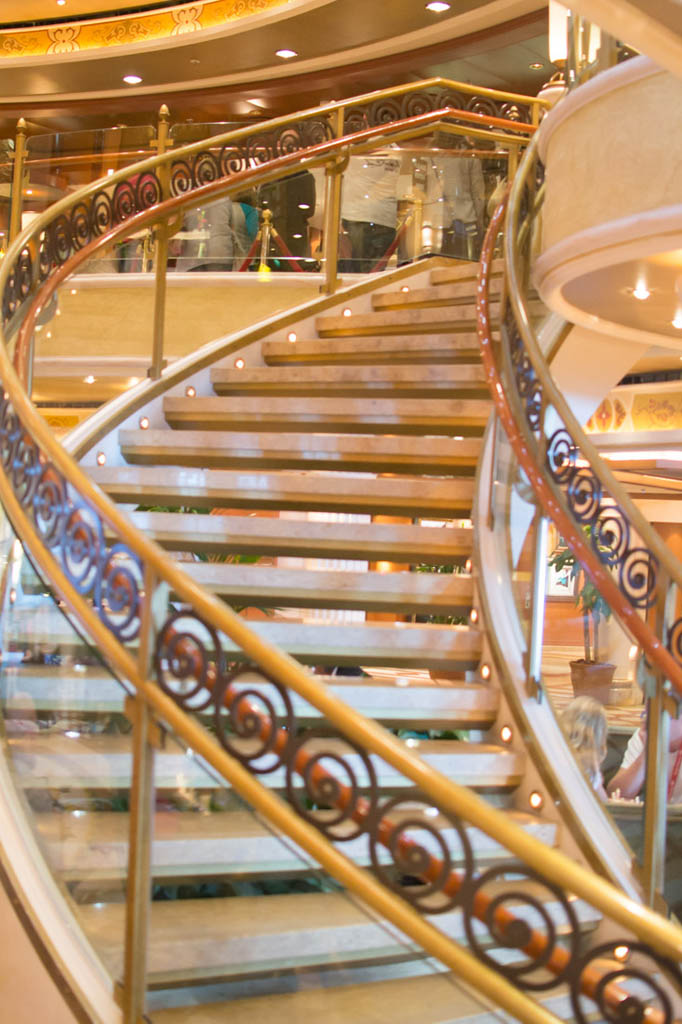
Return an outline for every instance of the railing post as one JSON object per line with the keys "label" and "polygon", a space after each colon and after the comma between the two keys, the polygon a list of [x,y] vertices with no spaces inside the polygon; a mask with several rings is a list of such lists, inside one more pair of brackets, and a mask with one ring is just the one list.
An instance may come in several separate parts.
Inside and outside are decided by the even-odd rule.
{"label": "railing post", "polygon": [[[670,718],[670,708],[672,701],[668,693],[669,687],[658,670],[646,676],[647,722],[646,770],[644,793],[644,833],[643,866],[645,897],[649,905],[654,909],[658,898],[662,898],[665,873],[665,855],[668,785]],[[662,570],[657,601],[654,609],[656,634],[664,643],[666,626],[666,608],[670,582],[664,580]]]}
{"label": "railing post", "polygon": [[530,631],[527,654],[527,675],[526,688],[528,695],[540,700],[542,695],[541,682],[541,669],[545,611],[548,552],[548,517],[542,514],[538,506],[534,526],[534,551],[531,587],[531,612]]}
{"label": "railing post", "polygon": [[[168,243],[168,226],[165,221],[157,224],[155,231],[156,238],[155,251],[155,283],[152,357],[147,376],[153,379],[158,379],[166,364],[163,356],[164,344],[167,273]],[[157,151],[160,156],[165,153],[168,147],[169,117],[169,109],[164,103],[160,108],[156,144]],[[170,174],[167,166],[161,166],[158,173],[161,186],[163,199],[169,198],[170,190]]]}
{"label": "railing post", "polygon": [[[326,165],[325,188],[325,202],[323,252],[325,272],[325,282],[320,290],[327,294],[334,294],[338,284],[338,251],[341,226],[341,196],[343,165],[334,161]],[[341,106],[331,114],[333,138],[343,137],[345,108]]]}
{"label": "railing post", "polygon": [[647,704],[647,730],[646,773],[644,807],[644,837],[643,866],[645,898],[650,907],[655,907],[657,895],[662,896],[664,880],[665,846],[667,803],[668,753],[670,715],[666,707],[666,699],[660,684],[660,678],[656,677],[655,691],[649,697]]}
{"label": "railing post", "polygon": [[[133,724],[132,741],[133,756],[127,886],[123,989],[123,1024],[140,1024],[145,1018],[148,937],[151,900],[151,851],[155,800],[154,779],[154,751],[161,746],[161,732],[144,698],[139,695],[127,697],[126,714]],[[143,604],[140,630],[139,671],[142,678],[147,678],[151,661],[153,633],[152,598],[156,581],[153,572],[147,568],[145,572]]]}
{"label": "railing post", "polygon": [[8,241],[11,243],[21,230],[21,219],[23,203],[22,196],[26,149],[26,122],[23,117],[18,120],[15,139],[15,147],[13,167],[9,236]]}

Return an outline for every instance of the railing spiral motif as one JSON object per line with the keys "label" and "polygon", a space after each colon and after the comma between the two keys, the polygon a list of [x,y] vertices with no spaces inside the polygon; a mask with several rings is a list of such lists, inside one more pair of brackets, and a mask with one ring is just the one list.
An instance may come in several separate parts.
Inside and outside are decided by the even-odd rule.
{"label": "railing spiral motif", "polygon": [[[646,548],[634,542],[635,532],[624,510],[618,505],[581,454],[579,443],[565,427],[561,425],[547,438],[544,462],[552,478],[563,491],[567,506],[578,526],[586,528],[593,551],[613,572],[621,591],[635,609],[649,608],[657,599],[659,564],[655,556]],[[541,459],[540,439],[543,435],[543,411],[546,406],[544,392],[526,350],[512,313],[508,310],[505,321],[515,375],[516,390],[525,410],[526,420],[538,443],[537,454]],[[676,635],[682,627],[682,621],[675,622]],[[673,652],[682,666],[680,657]]]}
{"label": "railing spiral motif", "polygon": [[[348,134],[441,109],[449,108],[490,117],[501,118],[523,124],[531,124],[531,107],[520,102],[500,101],[486,96],[470,95],[451,89],[418,90],[394,97],[383,97],[367,105],[348,106],[344,118],[344,132]],[[469,123],[453,115],[452,122],[464,124]]]}
{"label": "railing spiral motif", "polygon": [[[220,137],[198,146],[186,147],[186,156],[169,158],[164,169],[168,184],[165,190],[160,179],[161,168],[143,171],[76,203],[68,212],[60,215],[47,228],[40,239],[24,247],[13,262],[1,297],[2,324],[6,328],[23,303],[49,275],[51,267],[63,265],[75,252],[134,215],[150,209],[163,199],[188,194],[195,189],[330,140],[334,137],[330,111],[323,115],[313,109],[294,121],[286,121],[266,130],[261,126],[229,133],[229,141],[221,141]],[[452,110],[449,122],[468,126],[479,117],[481,127],[486,127],[484,118],[494,118],[496,130],[513,134],[512,121],[524,129],[525,134],[531,130],[532,101],[494,99],[490,96],[471,94],[448,88],[416,90],[378,99],[363,98],[362,102],[344,108],[343,132],[348,134],[448,108]],[[457,117],[457,110],[474,117]]]}
{"label": "railing spiral motif", "polygon": [[[517,860],[482,869],[477,864],[464,820],[436,808],[426,794],[411,788],[396,797],[382,798],[378,785],[375,757],[336,730],[306,727],[296,718],[291,697],[282,683],[249,665],[230,664],[215,629],[190,609],[172,612],[158,633],[154,661],[157,683],[184,709],[211,713],[220,745],[256,774],[284,771],[287,797],[296,811],[335,844],[366,837],[369,860],[382,883],[428,917],[460,910],[465,938],[477,957],[523,990],[542,993],[568,984],[577,1020],[586,1024],[593,1009],[584,1008],[586,994],[603,1008],[607,1018],[617,1024],[630,1024],[649,1015],[660,1024],[673,1024],[672,1002],[666,986],[655,978],[663,974],[682,995],[682,973],[673,962],[642,946],[654,976],[650,978],[641,967],[627,969],[613,962],[614,948],[629,946],[626,936],[595,952],[583,953],[581,923],[569,895],[559,886]],[[649,985],[630,994],[623,986],[633,977],[649,977]]]}
{"label": "railing spiral motif", "polygon": [[23,427],[5,391],[0,397],[0,465],[11,481],[14,494],[35,528],[41,541],[57,559],[66,576],[84,598],[89,598],[101,621],[120,642],[134,641],[139,635],[142,594],[142,565],[138,556],[119,541],[107,542],[101,517],[90,505],[83,501]]}
{"label": "railing spiral motif", "polygon": [[[503,334],[508,348],[513,388],[520,403],[534,448],[534,457],[539,465],[543,465],[563,496],[565,509],[588,542],[592,551],[607,570],[632,609],[642,612],[655,605],[670,585],[682,583],[682,574],[678,567],[677,576],[664,569],[658,556],[641,539],[643,534],[651,531],[628,501],[629,509],[612,491],[585,454],[581,432],[567,422],[540,379],[511,305],[508,302],[503,319]],[[523,248],[528,249],[539,205],[532,200],[544,175],[544,169],[540,161],[528,172],[519,204],[519,216],[525,221],[521,235]],[[682,670],[682,616],[665,625],[664,646],[678,667]],[[545,430],[551,414],[552,432]]]}
{"label": "railing spiral motif", "polygon": [[[658,993],[628,992],[623,986],[624,970],[608,967],[581,952],[579,923],[569,893],[520,862],[507,860],[500,871],[483,870],[476,864],[467,833],[468,819],[438,808],[426,790],[413,788],[420,769],[406,766],[397,785],[401,795],[384,798],[377,787],[376,750],[365,749],[339,729],[330,732],[301,726],[290,687],[260,668],[255,682],[242,664],[229,661],[222,634],[230,632],[229,619],[214,611],[214,622],[191,607],[167,609],[157,627],[152,671],[158,687],[184,711],[211,713],[219,745],[256,776],[280,772],[293,808],[335,844],[366,837],[369,858],[383,884],[428,917],[458,911],[472,952],[523,991],[537,991],[568,983],[577,1008],[585,997],[602,1002],[610,1019],[625,1024],[646,1019],[652,1024],[672,1022],[671,999]],[[157,595],[145,592],[146,570],[154,579],[154,565],[121,540],[115,511],[101,495],[83,499],[61,464],[54,441],[27,409],[24,422],[6,389],[0,402],[0,463],[8,488],[43,546],[72,585],[118,642],[130,651],[140,635],[143,607]],[[139,173],[79,196],[14,257],[3,294],[3,319],[13,318],[41,281],[57,274],[69,257],[137,212],[150,211],[159,202],[161,174],[143,167]],[[191,168],[184,185],[189,192],[201,187],[213,172],[196,146],[168,163]],[[676,965],[648,946],[645,952],[656,969],[682,994],[682,977]],[[532,894],[530,886],[543,889],[561,910],[561,927],[544,910],[544,899]],[[491,941],[514,955],[497,958],[489,949]],[[642,910],[633,908],[627,919],[637,926]],[[148,542],[140,538],[139,551],[151,558]],[[37,261],[31,253],[37,237]],[[543,847],[543,859],[553,855]],[[621,944],[631,944],[626,932]]]}

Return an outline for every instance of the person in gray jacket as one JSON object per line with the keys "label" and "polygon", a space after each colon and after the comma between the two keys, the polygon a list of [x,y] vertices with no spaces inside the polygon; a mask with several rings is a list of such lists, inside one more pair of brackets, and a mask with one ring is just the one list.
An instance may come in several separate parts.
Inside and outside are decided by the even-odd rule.
{"label": "person in gray jacket", "polygon": [[182,230],[198,237],[185,239],[177,269],[181,271],[222,271],[237,270],[248,252],[251,242],[247,228],[245,215],[241,204],[226,198],[222,198],[188,213]]}
{"label": "person in gray jacket", "polygon": [[444,201],[443,222],[443,253],[472,260],[478,258],[483,233],[485,209],[485,184],[480,158],[470,155],[462,155],[454,149],[451,156],[441,156],[436,159],[436,171]]}

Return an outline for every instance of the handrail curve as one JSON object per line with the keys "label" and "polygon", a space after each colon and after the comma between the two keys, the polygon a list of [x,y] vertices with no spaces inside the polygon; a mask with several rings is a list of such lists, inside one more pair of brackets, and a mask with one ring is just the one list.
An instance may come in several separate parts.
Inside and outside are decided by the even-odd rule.
{"label": "handrail curve", "polygon": [[[503,327],[509,341],[505,349],[510,373],[511,397],[516,405],[515,422],[523,434],[525,445],[535,452],[537,466],[527,467],[528,457],[521,460],[538,495],[543,489],[542,503],[602,595],[663,677],[682,700],[682,616],[668,626],[664,643],[639,614],[660,602],[662,608],[668,588],[675,584],[682,594],[682,566],[643,515],[591,443],[554,382],[531,325],[524,294],[520,252],[517,242],[521,209],[537,155],[537,139],[533,140],[525,153],[510,192],[504,241],[510,311]],[[552,407],[559,421],[545,440],[543,428],[548,409]],[[540,204],[533,203],[534,214]]]}
{"label": "handrail curve", "polygon": [[[466,921],[480,917],[497,940],[526,952],[532,965],[522,971],[500,965],[482,950],[469,924],[469,939],[482,964],[416,915],[406,914],[405,888],[395,884],[392,898],[359,868],[326,850],[314,836],[323,823],[314,819],[310,829],[292,825],[292,813],[273,809],[273,799],[251,774],[290,766],[297,730],[287,686],[321,711],[335,725],[335,741],[351,748],[371,777],[369,754],[383,758],[420,789],[406,796],[410,803],[434,804],[454,822],[467,822],[485,831],[522,860],[513,870],[544,885],[566,910],[569,933],[577,940],[577,930],[566,892],[582,897],[644,943],[654,976],[659,969],[680,982],[675,962],[682,960],[682,937],[680,931],[509,822],[502,813],[440,775],[379,726],[344,705],[288,655],[263,641],[237,614],[193,583],[163,551],[137,531],[65,453],[24,394],[4,346],[0,346],[0,372],[4,387],[0,405],[0,496],[16,531],[58,593],[103,652],[172,727],[256,805],[264,808],[325,865],[331,864],[343,881],[447,964],[462,969],[513,1014],[545,1024],[554,1017],[522,993],[540,984],[527,973],[556,964],[571,983],[578,1020],[584,1019],[578,1004],[582,990],[611,1005],[623,1002],[623,992],[596,962],[605,951],[580,953],[575,943],[567,963],[552,926],[543,934],[497,903],[503,917],[488,914],[483,885],[500,880],[489,871],[459,883],[420,846],[416,864],[408,857],[410,874],[424,874],[431,895],[446,897],[461,889]],[[192,192],[150,204],[108,229],[78,232],[79,215],[72,219],[75,234],[67,236],[63,203],[20,236],[0,271],[0,292],[12,276],[19,291],[22,266],[31,271],[21,305],[33,298],[29,321],[53,284],[64,279],[85,254],[102,247],[131,224],[164,217],[209,195],[225,194],[260,175],[275,174],[301,160],[323,160],[338,151],[364,146],[377,135],[374,127],[357,135],[322,143],[259,168],[243,171],[224,182],[194,180]],[[187,713],[212,706],[219,720],[232,682],[220,636],[224,634],[262,669],[269,690],[258,696],[259,716],[249,709],[235,720],[245,738],[262,737],[258,751],[247,755],[228,738],[211,738]],[[143,674],[131,649],[140,635],[143,606],[160,598],[165,607],[170,589],[187,605],[187,611],[163,611],[156,638],[155,679]],[[385,819],[397,802],[380,807],[377,793],[365,827],[370,841],[388,842],[400,870],[403,850]],[[672,1019],[669,999],[654,980],[650,996],[659,1000],[659,1010],[647,1009],[648,1020],[665,1024]],[[442,111],[381,129],[388,137],[434,125]],[[357,769],[332,746],[329,751],[357,797]],[[149,160],[127,171],[138,177],[127,193],[145,201],[144,176]],[[85,199],[99,194],[93,186],[70,198],[74,210],[83,212]],[[345,792],[335,780],[336,793],[323,789],[324,798],[346,803]],[[319,795],[308,772],[303,778],[313,803]],[[104,523],[114,532],[114,543],[104,541]],[[435,827],[432,833],[442,851],[447,852]],[[424,912],[439,913],[438,900],[435,907],[419,907]],[[8,311],[12,320],[23,311],[18,306]],[[76,256],[71,256],[69,239],[75,239]],[[36,262],[21,264],[25,253]],[[172,155],[183,161],[185,150]]]}

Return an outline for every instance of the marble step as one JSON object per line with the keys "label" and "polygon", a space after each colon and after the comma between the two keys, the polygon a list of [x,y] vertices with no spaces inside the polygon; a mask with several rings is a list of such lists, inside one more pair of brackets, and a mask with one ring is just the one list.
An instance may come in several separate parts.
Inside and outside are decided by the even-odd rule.
{"label": "marble step", "polygon": [[[129,735],[78,732],[69,729],[68,733],[11,733],[8,738],[9,754],[19,785],[32,790],[56,789],[86,792],[128,790],[132,779],[131,739]],[[518,787],[523,775],[524,755],[501,746],[454,740],[409,739],[405,741],[412,751],[433,768],[451,780],[484,792],[504,793]],[[229,789],[229,784],[210,773],[199,759],[184,751],[169,737],[164,748],[155,756],[155,784],[157,789],[169,792],[195,790],[207,791]],[[329,737],[309,740],[306,751],[338,754],[355,771],[358,785],[363,788],[369,783],[366,766],[359,756],[342,741]],[[388,764],[372,757],[380,790],[399,791],[412,788],[412,782]],[[271,789],[284,790],[286,783],[286,771],[281,766],[259,777],[263,785]],[[299,775],[295,775],[295,786],[303,786]]]}
{"label": "marble step", "polygon": [[[473,303],[476,303],[476,281],[471,279],[464,279],[451,283],[422,288],[413,288],[406,285],[400,290],[395,290],[372,293],[372,308],[378,311],[392,309],[415,308],[423,308]],[[501,281],[497,278],[491,291],[492,295],[499,295]]]}
{"label": "marble step", "polygon": [[[312,893],[305,893],[195,900],[187,899],[152,903],[149,939],[149,982],[152,987],[185,984],[279,972],[294,972],[341,964],[349,968],[366,964],[408,959],[418,951],[385,923],[376,921],[357,903],[342,893]],[[114,978],[121,975],[125,903],[110,903],[103,906],[86,905],[76,908],[78,917],[88,937]],[[456,941],[466,941],[461,912],[453,911],[438,915],[437,926]],[[582,930],[596,927],[599,917],[590,906],[571,900]],[[524,881],[524,894],[544,898],[532,883]],[[560,906],[546,901],[547,913],[558,916]],[[527,918],[528,905],[515,907],[519,918]],[[555,926],[559,936],[567,930],[560,920]]]}
{"label": "marble step", "polygon": [[[475,297],[465,305],[452,305],[433,308],[411,308],[368,313],[353,313],[349,316],[341,315],[327,315],[316,318],[314,327],[321,338],[340,337],[356,337],[380,335],[470,332],[475,329],[476,323]],[[499,302],[492,302],[490,307],[491,315],[495,318],[499,310]]]}
{"label": "marble step", "polygon": [[307,398],[303,403],[284,397],[270,397],[266,403],[259,397],[228,397],[206,396],[190,398],[169,396],[163,400],[164,414],[170,427],[203,430],[308,431],[314,433],[476,435],[483,433],[493,405],[488,399],[436,398],[425,401],[413,398]]}
{"label": "marble step", "polygon": [[199,585],[236,606],[307,608],[331,608],[393,613],[397,615],[468,615],[473,599],[473,581],[470,575],[441,573],[344,571],[295,569],[211,562],[183,563],[183,570]]}
{"label": "marble step", "polygon": [[[314,989],[293,988],[251,995],[240,995],[222,1002],[207,1002],[197,1006],[188,1000],[187,1004],[153,1009],[153,1024],[257,1024],[273,1021],[299,1022],[317,1020],[330,1024],[419,1024],[497,1024],[506,1019],[500,1012],[461,987],[456,976],[447,972],[435,961],[425,961],[421,972],[416,964],[342,972],[331,970],[325,973],[325,983]],[[550,994],[542,993],[537,999],[546,1009],[560,1019],[572,1019],[573,1013],[569,991],[558,985]],[[362,980],[369,971],[386,975],[379,980]],[[401,969],[407,976],[397,976]]]}
{"label": "marble step", "polygon": [[[318,681],[356,711],[391,728],[410,728],[415,730],[486,729],[493,725],[499,708],[499,692],[489,685],[451,681],[435,682],[426,677],[395,674],[393,678],[366,676],[316,675]],[[0,680],[0,691],[10,733],[18,720],[25,724],[51,715],[62,728],[95,716],[123,714],[125,691],[122,685],[102,668],[83,665],[40,665],[24,664],[5,669]],[[316,722],[322,719],[321,712],[290,690],[293,707],[299,721]],[[256,670],[243,678],[261,679]]]}
{"label": "marble step", "polygon": [[365,478],[319,474],[298,474],[291,472],[246,472],[193,468],[168,467],[161,473],[154,467],[88,467],[90,478],[116,501],[135,504],[178,507],[320,511],[389,515],[443,519],[469,517],[474,495],[473,478],[451,479],[424,479],[419,477]]}
{"label": "marble step", "polygon": [[120,449],[127,462],[138,464],[186,465],[220,468],[294,469],[415,473],[442,475],[474,470],[480,456],[482,442],[480,438],[430,438],[426,446],[422,438],[413,436],[345,435],[298,433],[275,433],[186,430],[126,429],[119,432]]}
{"label": "marble step", "polygon": [[[473,534],[470,528],[449,526],[441,528],[389,523],[333,523],[267,516],[219,515],[203,516],[199,527],[194,513],[132,512],[130,516],[134,524],[156,542],[173,551],[192,551],[216,554],[226,550],[234,554],[355,559],[366,561],[384,560],[412,564],[460,564],[472,554]],[[179,441],[183,435],[175,434]]]}
{"label": "marble step", "polygon": [[[430,274],[430,283],[435,286],[455,283],[465,280],[477,282],[479,269],[479,262],[452,262],[450,266],[434,268]],[[491,265],[490,272],[492,277],[501,277],[504,272],[504,259],[495,259]]]}
{"label": "marble step", "polygon": [[472,331],[456,334],[435,334],[423,337],[416,337],[409,333],[394,337],[389,336],[356,338],[299,340],[294,343],[283,341],[262,342],[261,353],[264,360],[269,366],[299,365],[325,365],[342,364],[346,365],[425,364],[465,364],[480,358],[480,348],[476,333]]}
{"label": "marble step", "polygon": [[[223,810],[201,813],[195,811],[158,810],[154,813],[152,852],[153,877],[156,881],[189,878],[266,878],[311,873],[310,859],[290,839],[282,837],[249,810]],[[127,812],[84,811],[36,814],[34,820],[50,864],[63,883],[79,884],[79,894],[84,897],[89,886],[116,882],[126,878],[130,820]],[[477,866],[512,858],[507,850],[480,830],[466,825],[466,831]],[[556,840],[556,826],[528,814],[509,811],[509,821],[551,847]],[[460,840],[453,826],[441,815],[429,819],[447,845],[456,864],[463,863]],[[367,837],[363,835],[343,842],[345,854],[362,866],[370,866]],[[414,805],[414,809],[403,808],[392,813],[392,820],[400,822],[423,812],[423,805]],[[390,854],[382,848],[378,852],[382,863],[390,863]]]}
{"label": "marble step", "polygon": [[[266,620],[249,622],[249,627],[266,641],[280,647],[305,664],[319,665],[407,667],[445,672],[461,672],[476,668],[481,655],[482,639],[479,630],[466,626],[448,626],[394,622],[367,622],[340,624],[335,622],[309,623]],[[89,653],[87,646],[55,606],[48,602],[38,615],[34,607],[13,609],[12,618],[7,625],[7,647],[9,651],[26,652],[26,660],[36,661],[36,653],[48,652],[81,659]],[[226,637],[222,637],[223,648],[232,656],[242,656],[241,650]]]}
{"label": "marble step", "polygon": [[448,365],[349,366],[339,365],[299,366],[294,373],[287,367],[249,367],[239,370],[230,365],[219,365],[211,369],[211,384],[218,395],[266,395],[350,397],[388,397],[427,398],[472,393],[487,396],[488,392],[482,366],[479,361],[470,364]]}

